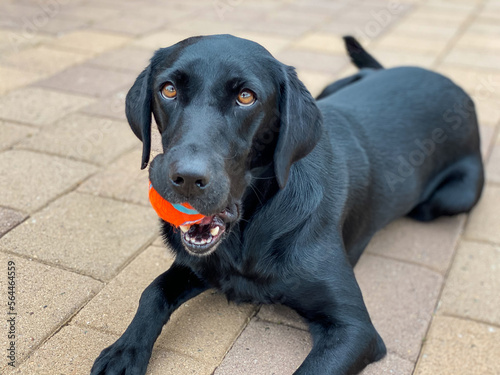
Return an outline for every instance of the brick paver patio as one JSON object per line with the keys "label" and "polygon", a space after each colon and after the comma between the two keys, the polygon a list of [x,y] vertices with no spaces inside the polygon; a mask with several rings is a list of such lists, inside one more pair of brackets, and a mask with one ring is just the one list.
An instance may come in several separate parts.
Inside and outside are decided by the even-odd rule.
{"label": "brick paver patio", "polygon": [[[171,265],[172,257],[159,240],[156,215],[147,200],[147,172],[139,170],[141,145],[129,129],[124,116],[124,97],[129,87],[156,48],[167,46],[191,35],[230,33],[263,43],[280,61],[296,66],[300,77],[313,94],[317,94],[326,84],[355,70],[349,63],[339,36],[352,33],[387,67],[404,64],[428,67],[450,76],[473,96],[479,112],[487,182],[480,204],[469,214],[425,224],[401,218],[375,236],[355,270],[373,321],[388,346],[388,357],[369,367],[362,374],[430,375],[500,375],[500,0],[393,0],[259,0],[248,2],[237,0],[132,1],[108,0],[3,0],[0,4],[0,237],[1,343],[0,374],[87,374],[100,351],[119,337],[132,318],[145,285]],[[210,291],[183,305],[173,316],[156,344],[147,374],[291,375],[307,354],[312,344],[306,326],[295,313],[281,306],[228,305],[223,295]],[[15,369],[8,365],[8,262],[14,262],[16,270],[16,344]]]}

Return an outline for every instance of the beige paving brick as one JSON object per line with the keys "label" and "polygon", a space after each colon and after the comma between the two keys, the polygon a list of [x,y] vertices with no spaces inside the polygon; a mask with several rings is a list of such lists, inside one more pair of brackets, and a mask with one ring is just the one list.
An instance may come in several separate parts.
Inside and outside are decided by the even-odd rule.
{"label": "beige paving brick", "polygon": [[195,35],[187,30],[183,31],[175,30],[176,31],[168,30],[162,30],[155,33],[151,34],[139,39],[135,39],[131,44],[131,45],[143,48],[156,49],[170,46],[178,42],[191,36]]}
{"label": "beige paving brick", "polygon": [[495,359],[500,349],[500,329],[476,322],[450,317],[436,317],[433,321],[414,375],[468,375],[472,374],[495,375],[500,372],[500,362]]}
{"label": "beige paving brick", "polygon": [[169,250],[164,247],[150,246],[135,259],[121,272],[95,297],[73,318],[72,323],[82,327],[91,327],[103,331],[121,335],[129,325],[136,312],[142,292],[156,277],[167,270],[173,261],[173,257]]}
{"label": "beige paving brick", "polygon": [[348,64],[348,57],[344,54],[331,54],[308,51],[300,49],[288,49],[281,52],[276,56],[278,60],[284,63],[295,67],[299,69],[306,69],[328,74],[334,74],[338,72]]}
{"label": "beige paving brick", "polygon": [[380,255],[396,259],[408,261],[424,265],[444,275],[447,271],[449,266],[465,221],[465,214],[449,218],[444,217],[429,223],[424,223],[415,221],[408,218],[402,218],[390,224],[375,235],[368,246],[366,252]]}
{"label": "beige paving brick", "polygon": [[498,36],[490,35],[484,35],[483,33],[471,32],[467,32],[460,37],[454,46],[455,48],[477,50],[488,50],[492,51],[500,49],[500,41]]}
{"label": "beige paving brick", "polygon": [[467,4],[470,9],[455,9],[452,11],[439,6],[434,6],[431,4],[418,7],[409,14],[405,21],[413,21],[425,24],[436,24],[450,26],[458,28],[467,18],[471,9],[470,8],[471,4]]}
{"label": "beige paving brick", "polygon": [[255,306],[246,304],[240,305],[228,304],[226,297],[213,291],[209,291],[183,304],[172,316],[170,320],[165,326],[157,342],[158,346],[187,355],[212,365],[218,365],[222,360],[241,331],[246,325],[248,320],[255,310]]}
{"label": "beige paving brick", "polygon": [[500,98],[500,71],[498,72],[492,70],[476,69],[468,67],[463,67],[446,64],[442,64],[437,69],[439,72],[447,76],[467,91],[471,95],[480,99],[485,99]]}
{"label": "beige paving brick", "polygon": [[431,68],[436,60],[436,56],[427,54],[417,53],[410,51],[393,51],[383,50],[378,48],[374,48],[370,53],[385,67],[408,66],[418,66],[427,68]]}
{"label": "beige paving brick", "polygon": [[482,124],[495,126],[500,120],[500,108],[498,105],[498,99],[494,98],[490,98],[482,97],[479,95],[476,97],[472,97],[474,101],[478,117],[479,123]]}
{"label": "beige paving brick", "polygon": [[125,15],[122,14],[116,17],[106,19],[96,23],[92,27],[93,29],[131,36],[138,36],[146,34],[156,30],[164,26],[167,21],[166,19],[152,19],[143,17],[139,17],[135,14]]}
{"label": "beige paving brick", "polygon": [[39,79],[40,75],[36,73],[23,71],[15,69],[8,67],[0,67],[0,95],[1,95],[13,89],[26,85]]}
{"label": "beige paving brick", "polygon": [[398,35],[403,35],[432,38],[444,39],[445,40],[450,40],[457,31],[457,29],[455,26],[447,25],[443,25],[439,23],[423,23],[419,20],[412,20],[408,21],[404,20],[391,28],[391,33]]}
{"label": "beige paving brick", "polygon": [[[72,326],[65,327],[48,341],[25,362],[20,367],[14,374],[33,374],[42,375],[65,374],[89,374],[95,359],[103,349],[113,343],[118,337],[88,329]],[[158,347],[154,348],[147,375],[159,375],[175,373],[181,375],[209,375],[213,371],[212,367],[179,354],[166,351]]]}
{"label": "beige paving brick", "polygon": [[256,32],[240,31],[236,31],[234,35],[242,38],[251,40],[264,46],[270,53],[274,55],[285,49],[292,42],[291,38],[276,36],[263,33]]}
{"label": "beige paving brick", "polygon": [[327,33],[317,32],[313,32],[305,35],[294,42],[293,47],[297,48],[313,50],[314,51],[327,52],[341,54],[345,54],[346,52],[343,40],[338,35]]}
{"label": "beige paving brick", "polygon": [[0,239],[0,246],[7,251],[32,257],[56,264],[99,279],[110,280],[128,259],[158,235],[156,215],[152,209],[85,194],[71,193],[55,201]]}
{"label": "beige paving brick", "polygon": [[76,113],[68,116],[45,128],[35,135],[18,144],[19,148],[35,150],[72,158],[79,160],[86,161],[102,165],[106,165],[121,154],[137,144],[137,140],[126,122],[104,118],[100,118]]}
{"label": "beige paving brick", "polygon": [[[208,20],[204,20],[196,18],[188,18],[186,19],[175,23],[171,26],[172,30],[176,31],[180,31],[182,33],[189,32],[190,36],[201,35],[221,34],[228,33],[232,33],[236,30],[247,29],[247,27],[243,28],[239,27],[238,23],[230,23],[226,21],[213,22]],[[248,29],[252,30],[251,28]]]}
{"label": "beige paving brick", "polygon": [[277,324],[281,324],[290,326],[295,328],[304,330],[308,330],[308,326],[304,319],[302,319],[300,315],[293,310],[283,305],[263,305],[260,309],[257,316],[259,319]]}
{"label": "beige paving brick", "polygon": [[[490,162],[488,162],[488,166],[486,174],[486,178],[492,181],[496,180],[494,179],[496,164],[492,161],[496,158],[490,155],[490,150],[493,148],[493,153],[495,152],[493,145],[495,130],[495,126],[489,126],[485,124],[479,126],[480,130],[481,152],[483,156],[483,160],[488,160],[485,158],[489,157]],[[493,180],[491,179],[493,176]]]}
{"label": "beige paving brick", "polygon": [[296,38],[302,35],[313,28],[311,25],[303,25],[299,23],[287,22],[281,21],[277,22],[271,22],[268,20],[260,20],[260,21],[249,23],[243,26],[238,27],[238,25],[228,25],[221,31],[225,32],[229,31],[231,33],[235,30],[243,30],[253,32],[266,33],[275,36]]}
{"label": "beige paving brick", "polygon": [[309,333],[282,325],[278,325],[253,319],[235,343],[220,366],[216,370],[214,375],[244,375],[248,374],[259,375],[266,375],[273,374],[280,375],[291,374],[298,368],[309,352],[312,347],[312,343]]}
{"label": "beige paving brick", "polygon": [[306,69],[297,69],[298,78],[304,83],[306,87],[314,97],[320,94],[326,86],[335,81],[335,76],[332,74],[327,74],[315,71],[311,71]]}
{"label": "beige paving brick", "polygon": [[28,212],[35,211],[78,183],[96,171],[96,167],[88,164],[23,150],[9,150],[0,154],[0,195],[0,205]]}
{"label": "beige paving brick", "polygon": [[488,181],[494,182],[500,184],[500,135],[499,135],[496,142],[493,146],[491,154],[487,163],[486,170],[486,177]]}
{"label": "beige paving brick", "polygon": [[412,375],[414,367],[414,364],[410,361],[407,360],[400,357],[396,354],[389,352],[383,359],[377,362],[371,364],[364,369],[360,374],[361,375]]}
{"label": "beige paving brick", "polygon": [[97,116],[104,117],[126,121],[125,108],[125,101],[126,95],[130,87],[128,86],[119,89],[108,95],[104,98],[102,98],[83,108],[80,112]]}
{"label": "beige paving brick", "polygon": [[500,293],[500,245],[492,245],[463,241],[460,245],[443,291],[439,307],[439,313],[455,316],[459,316],[492,324],[500,325],[500,302],[497,297]]}
{"label": "beige paving brick", "polygon": [[9,147],[23,139],[28,137],[38,131],[38,129],[31,127],[21,125],[8,122],[0,121],[0,149],[4,149]]}
{"label": "beige paving brick", "polygon": [[42,126],[52,123],[57,120],[78,109],[87,106],[95,100],[85,97],[62,93],[50,90],[39,88],[25,88],[10,92],[5,96],[0,98],[0,118],[2,119]]}
{"label": "beige paving brick", "polygon": [[113,9],[102,6],[95,6],[87,4],[83,6],[80,4],[79,6],[65,7],[61,9],[60,14],[62,17],[70,19],[76,19],[88,22],[96,22],[108,18],[114,17],[120,13],[120,9]]}
{"label": "beige paving brick", "polygon": [[111,94],[125,86],[132,86],[137,74],[127,71],[120,72],[87,65],[80,65],[65,70],[44,80],[37,82],[36,85],[45,88],[71,92],[84,95],[105,97]]}
{"label": "beige paving brick", "polygon": [[[13,261],[15,269],[15,305],[12,313],[16,313],[15,318],[16,335],[15,340],[17,362],[22,360],[40,344],[86,302],[101,289],[101,283],[90,278],[14,256],[0,253],[0,263],[5,266],[5,277],[1,277],[0,284],[3,290],[7,291],[8,282],[7,275],[7,265]],[[3,348],[8,348],[10,341],[6,335],[1,335],[0,342]],[[2,319],[1,327],[3,332],[7,332],[7,315],[5,315],[6,319]],[[1,366],[3,367],[6,361],[2,360]],[[7,313],[7,306],[3,312]]]}
{"label": "beige paving brick", "polygon": [[365,253],[355,268],[355,273],[363,294],[366,306],[374,324],[384,341],[389,351],[393,352],[410,361],[415,361],[417,358],[437,301],[443,280],[442,276],[425,268],[401,262],[375,256]]}
{"label": "beige paving brick", "polygon": [[455,48],[447,55],[443,61],[446,63],[462,66],[477,68],[488,69],[499,69],[500,65],[500,57],[496,51],[492,50],[481,50],[481,51],[469,49],[461,48]]}
{"label": "beige paving brick", "polygon": [[392,34],[392,33],[382,37],[376,44],[378,50],[379,49],[397,52],[404,51],[435,56],[437,56],[446,47],[447,41],[433,38],[421,37],[404,35]]}
{"label": "beige paving brick", "polygon": [[89,64],[115,70],[124,70],[131,71],[138,75],[149,63],[149,59],[153,56],[154,50],[141,48],[131,46],[127,46],[122,48],[110,51],[100,55],[88,62]]}
{"label": "beige paving brick", "polygon": [[500,226],[500,186],[486,185],[481,198],[476,207],[472,211],[469,217],[464,234],[466,238],[494,242],[500,245],[500,233],[498,229]]}
{"label": "beige paving brick", "polygon": [[26,49],[32,47],[50,39],[47,35],[33,34],[25,34],[17,30],[12,30],[0,29],[0,52],[4,55],[15,53],[23,49]]}
{"label": "beige paving brick", "polygon": [[4,58],[0,58],[0,63],[5,66],[10,66],[21,70],[45,75],[48,76],[85,60],[89,57],[84,54],[71,51],[67,51],[59,50],[42,45],[6,55]]}
{"label": "beige paving brick", "polygon": [[0,207],[0,237],[16,226],[24,220],[28,216],[25,214],[8,208]]}
{"label": "beige paving brick", "polygon": [[488,35],[493,34],[493,36],[495,35],[499,35],[500,33],[500,25],[496,22],[491,22],[491,20],[485,19],[481,19],[477,18],[469,27],[468,32],[478,33]]}
{"label": "beige paving brick", "polygon": [[102,32],[90,30],[79,30],[64,35],[54,40],[51,45],[68,50],[72,50],[81,51],[87,54],[96,54],[122,46],[131,40],[129,37],[112,33]]}
{"label": "beige paving brick", "polygon": [[150,205],[148,195],[148,173],[147,169],[141,170],[140,165],[142,154],[142,148],[138,148],[121,157],[104,170],[90,178],[81,185],[78,190],[100,196],[107,197],[148,206]]}

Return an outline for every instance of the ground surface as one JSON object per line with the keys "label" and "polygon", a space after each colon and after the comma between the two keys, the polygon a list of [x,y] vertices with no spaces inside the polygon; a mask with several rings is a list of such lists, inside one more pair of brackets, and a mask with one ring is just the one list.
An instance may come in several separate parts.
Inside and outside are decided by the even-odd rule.
{"label": "ground surface", "polygon": [[[3,0],[0,5],[0,232],[1,348],[8,349],[7,264],[13,261],[16,269],[15,368],[9,368],[4,350],[0,360],[1,374],[88,374],[94,358],[123,332],[135,312],[141,291],[157,275],[167,268],[173,260],[158,239],[156,215],[147,202],[147,174],[139,170],[141,146],[124,120],[123,97],[155,49],[197,34],[231,33],[261,42],[281,61],[296,66],[301,78],[315,95],[328,83],[355,70],[349,65],[339,36],[355,34],[385,66],[408,64],[431,68],[452,77],[474,97],[480,116],[484,160],[487,166],[487,183],[482,200],[472,213],[423,225],[403,218],[376,235],[355,270],[373,320],[390,350],[385,360],[368,367],[363,374],[427,375],[500,374],[500,328],[500,105],[500,1],[491,1],[270,1],[215,0],[211,1],[27,0]],[[148,374],[250,375],[292,374],[310,350],[311,341],[304,325],[293,312],[281,307],[229,306],[222,295],[208,292],[184,305],[166,326],[155,347]]]}

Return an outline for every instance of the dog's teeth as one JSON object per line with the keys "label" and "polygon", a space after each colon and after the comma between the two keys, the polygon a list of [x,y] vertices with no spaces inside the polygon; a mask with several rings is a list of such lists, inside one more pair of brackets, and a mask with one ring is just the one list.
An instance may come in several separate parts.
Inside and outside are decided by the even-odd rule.
{"label": "dog's teeth", "polygon": [[185,233],[189,231],[190,227],[190,225],[181,225],[180,228],[183,233]]}
{"label": "dog's teeth", "polygon": [[219,232],[219,227],[217,226],[213,228],[210,231],[211,235],[213,236],[217,236]]}

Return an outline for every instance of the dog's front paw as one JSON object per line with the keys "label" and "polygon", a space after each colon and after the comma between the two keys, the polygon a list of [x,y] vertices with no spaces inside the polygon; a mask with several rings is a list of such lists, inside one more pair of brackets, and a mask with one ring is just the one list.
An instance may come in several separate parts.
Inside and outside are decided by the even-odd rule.
{"label": "dog's front paw", "polygon": [[99,356],[95,361],[91,371],[90,375],[144,375],[146,371],[151,354],[151,351],[133,344],[126,343],[125,340],[120,339],[109,347],[103,350]]}

